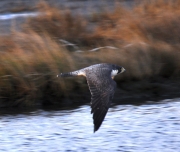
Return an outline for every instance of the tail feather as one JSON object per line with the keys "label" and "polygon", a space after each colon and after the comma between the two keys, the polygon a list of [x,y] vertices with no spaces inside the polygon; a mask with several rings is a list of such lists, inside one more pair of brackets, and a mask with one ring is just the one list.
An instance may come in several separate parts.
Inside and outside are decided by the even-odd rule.
{"label": "tail feather", "polygon": [[78,76],[78,71],[73,71],[75,72],[62,73],[56,76],[59,77],[67,77]]}

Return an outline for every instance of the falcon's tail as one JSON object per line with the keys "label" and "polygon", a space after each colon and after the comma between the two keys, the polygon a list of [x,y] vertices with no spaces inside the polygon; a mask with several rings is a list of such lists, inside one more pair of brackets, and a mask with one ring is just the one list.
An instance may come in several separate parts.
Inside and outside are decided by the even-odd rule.
{"label": "falcon's tail", "polygon": [[79,70],[77,71],[65,73],[62,73],[56,76],[59,77],[66,77],[79,76],[81,75],[85,76],[84,72],[82,72]]}

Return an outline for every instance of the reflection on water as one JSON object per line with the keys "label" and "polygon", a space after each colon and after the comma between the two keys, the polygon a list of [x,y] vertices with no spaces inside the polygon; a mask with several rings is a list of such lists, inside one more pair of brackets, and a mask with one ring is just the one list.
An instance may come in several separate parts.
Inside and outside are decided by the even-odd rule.
{"label": "reflection on water", "polygon": [[22,152],[29,151],[39,152],[76,151],[80,152],[89,151],[104,151],[139,152],[175,152],[180,151],[180,103],[179,99],[169,102],[162,102],[159,104],[153,104],[137,106],[129,105],[120,105],[112,107],[109,111],[104,122],[100,129],[94,135],[93,130],[92,117],[90,114],[90,107],[87,105],[82,106],[75,109],[47,110],[43,110],[41,109],[24,113],[15,114],[9,113],[10,114],[5,113],[0,115],[0,151]]}

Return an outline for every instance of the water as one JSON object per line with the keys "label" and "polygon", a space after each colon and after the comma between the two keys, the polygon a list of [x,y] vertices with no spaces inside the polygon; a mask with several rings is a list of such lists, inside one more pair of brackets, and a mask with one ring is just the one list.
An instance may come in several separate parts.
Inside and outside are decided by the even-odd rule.
{"label": "water", "polygon": [[27,13],[14,13],[4,14],[0,14],[0,20],[7,20],[14,19],[20,17],[25,17],[23,18],[31,17],[35,17],[39,15],[41,13],[35,12],[29,12]]}
{"label": "water", "polygon": [[110,109],[102,126],[96,133],[93,133],[92,117],[90,114],[90,107],[87,105],[81,106],[74,109],[54,109],[44,110],[40,109],[27,112],[1,112],[0,117],[0,151],[13,152],[57,152],[61,151],[70,152],[101,152],[99,151],[108,152],[113,152],[117,151],[124,152],[180,152],[180,98],[172,101],[164,101],[158,104],[149,104],[137,106],[131,105],[120,105],[114,106]]}
{"label": "water", "polygon": [[[1,0],[0,3],[0,12],[4,12],[5,13],[0,13],[0,35],[7,35],[11,33],[12,29],[17,31],[21,31],[21,25],[26,21],[28,17],[35,17],[42,14],[36,12],[28,12],[27,13],[28,9],[29,8],[37,6],[38,1],[36,0],[23,0],[16,2],[13,0]],[[101,11],[106,8],[110,9],[108,10],[113,10],[113,9],[116,4],[117,0],[113,1],[105,0],[101,1],[91,0],[74,0],[76,1],[68,0],[45,0],[51,4],[55,4],[55,6],[60,8],[61,10],[69,8],[73,13],[71,14],[75,14],[77,13],[87,17],[92,15],[93,13]],[[128,8],[131,8],[135,3],[135,2],[131,0],[125,1],[118,0],[119,3],[124,6]],[[20,8],[22,7],[27,7],[27,11],[26,10],[18,13],[11,13],[11,10]]]}

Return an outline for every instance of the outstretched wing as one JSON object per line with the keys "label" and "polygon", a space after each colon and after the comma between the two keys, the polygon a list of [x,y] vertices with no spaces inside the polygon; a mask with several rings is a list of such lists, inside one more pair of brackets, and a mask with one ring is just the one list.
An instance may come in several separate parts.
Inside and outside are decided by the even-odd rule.
{"label": "outstretched wing", "polygon": [[94,132],[98,130],[102,123],[104,119],[109,108],[111,102],[113,98],[114,93],[116,86],[116,82],[112,80],[111,75],[111,69],[105,68],[96,68],[98,69],[88,70],[86,72],[86,76],[89,87],[91,94],[91,113],[93,113],[94,127]]}

